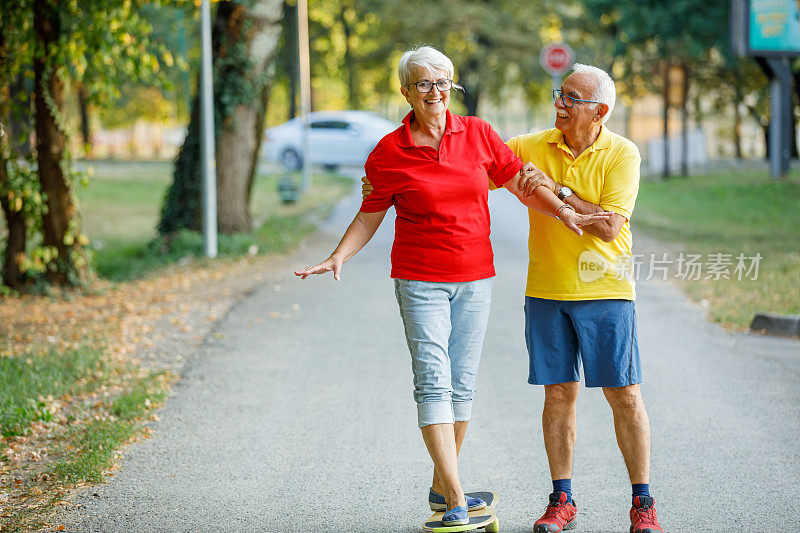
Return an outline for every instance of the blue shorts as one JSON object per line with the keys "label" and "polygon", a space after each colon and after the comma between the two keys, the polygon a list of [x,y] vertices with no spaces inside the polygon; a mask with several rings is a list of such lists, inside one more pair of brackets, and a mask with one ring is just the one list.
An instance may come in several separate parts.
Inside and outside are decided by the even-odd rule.
{"label": "blue shorts", "polygon": [[626,300],[596,300],[564,301],[525,297],[525,333],[529,356],[529,384],[544,385],[580,381],[580,369],[582,364],[587,387],[617,387],[641,383],[641,362],[639,353],[634,302]]}

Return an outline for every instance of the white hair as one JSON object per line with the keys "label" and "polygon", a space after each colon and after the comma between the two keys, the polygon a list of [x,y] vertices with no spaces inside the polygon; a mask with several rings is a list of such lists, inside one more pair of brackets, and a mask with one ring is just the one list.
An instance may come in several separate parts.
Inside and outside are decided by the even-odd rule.
{"label": "white hair", "polygon": [[[418,48],[404,52],[400,59],[398,70],[399,79],[402,86],[406,86],[413,81],[412,77],[414,70],[426,70],[431,72],[440,71],[446,72],[448,78],[453,80],[454,74],[454,67],[453,63],[446,55],[432,47],[428,46],[422,46]],[[453,82],[453,87],[459,89],[463,88]]]}
{"label": "white hair", "polygon": [[597,67],[577,63],[573,65],[573,73],[590,75],[594,80],[592,91],[590,98],[600,102],[608,106],[608,110],[601,121],[604,123],[608,120],[615,105],[616,95],[615,83],[608,73]]}

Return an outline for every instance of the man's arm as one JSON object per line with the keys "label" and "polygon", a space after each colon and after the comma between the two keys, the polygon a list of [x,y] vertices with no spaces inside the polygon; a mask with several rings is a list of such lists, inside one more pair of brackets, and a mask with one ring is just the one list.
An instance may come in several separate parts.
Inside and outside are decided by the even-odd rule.
{"label": "man's arm", "polygon": [[614,214],[602,210],[590,213],[580,213],[572,209],[563,209],[565,202],[558,199],[556,194],[543,185],[539,186],[531,195],[525,195],[524,190],[520,188],[521,177],[533,172],[538,172],[543,175],[532,163],[526,163],[520,170],[518,176],[505,183],[503,187],[513,194],[526,206],[537,210],[547,215],[557,218],[563,222],[566,227],[577,234],[582,235],[582,228],[586,228],[601,221],[606,220]]}
{"label": "man's arm", "polygon": [[[582,229],[592,224],[606,219],[614,214],[602,211],[591,213],[578,213],[566,208],[559,216],[559,208],[565,203],[557,199],[556,195],[543,187],[537,190],[531,195],[525,195],[523,190],[519,186],[520,181],[518,176],[508,181],[503,187],[513,194],[527,207],[535,209],[543,213],[560,219],[567,227],[578,235],[582,235]],[[366,198],[372,193],[373,187],[365,175],[362,179],[362,199]],[[530,163],[526,163],[520,171],[520,176],[532,169],[539,170]],[[543,176],[545,175],[538,171]]]}
{"label": "man's arm", "polygon": [[[525,196],[532,196],[536,187],[542,186],[547,188],[557,195],[562,185],[560,185],[530,163],[526,163],[526,172],[520,174],[518,188],[524,191]],[[610,217],[600,220],[589,225],[583,226],[583,230],[599,238],[605,242],[611,242],[618,236],[627,218],[617,213],[613,213]],[[575,209],[578,213],[588,215],[605,212],[601,206],[583,200],[573,193],[562,201]]]}

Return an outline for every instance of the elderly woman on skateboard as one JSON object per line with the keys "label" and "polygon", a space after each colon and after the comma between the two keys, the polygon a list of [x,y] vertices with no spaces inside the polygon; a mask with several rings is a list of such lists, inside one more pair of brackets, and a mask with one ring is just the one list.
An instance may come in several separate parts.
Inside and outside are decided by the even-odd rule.
{"label": "elderly woman on skateboard", "polygon": [[302,278],[331,271],[338,281],[343,264],[371,240],[390,206],[395,206],[397,216],[391,257],[395,291],[411,356],[419,427],[435,467],[429,501],[432,510],[447,510],[442,521],[447,527],[469,523],[468,510],[482,509],[487,503],[478,498],[466,498],[460,483],[457,458],[470,420],[478,366],[489,313],[494,274],[487,183],[507,188],[525,204],[561,219],[569,228],[580,234],[579,227],[606,218],[608,214],[580,215],[542,186],[533,196],[525,196],[517,181],[529,171],[488,124],[479,118],[454,115],[448,111],[451,88],[461,88],[453,83],[454,69],[451,59],[429,46],[403,53],[399,66],[400,90],[412,108],[398,129],[382,138],[370,155],[364,169],[375,190],[363,203],[332,255],[320,264],[295,271]]}

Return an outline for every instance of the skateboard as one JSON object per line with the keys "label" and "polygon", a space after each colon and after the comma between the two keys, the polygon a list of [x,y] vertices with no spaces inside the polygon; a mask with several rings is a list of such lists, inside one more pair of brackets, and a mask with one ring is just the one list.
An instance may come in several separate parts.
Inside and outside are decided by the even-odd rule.
{"label": "skateboard", "polygon": [[460,532],[473,530],[483,528],[488,533],[495,533],[499,531],[499,522],[496,516],[494,507],[497,501],[497,495],[493,492],[474,492],[466,493],[466,496],[480,498],[487,502],[487,508],[469,512],[470,523],[463,525],[447,526],[443,525],[441,520],[446,511],[436,512],[426,520],[423,526],[423,530],[438,533]]}

